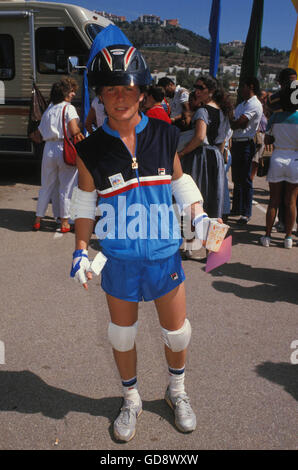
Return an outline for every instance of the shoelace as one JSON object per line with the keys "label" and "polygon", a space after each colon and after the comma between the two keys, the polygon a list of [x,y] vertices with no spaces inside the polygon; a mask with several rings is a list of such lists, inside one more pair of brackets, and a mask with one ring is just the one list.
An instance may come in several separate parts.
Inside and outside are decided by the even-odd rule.
{"label": "shoelace", "polygon": [[[190,416],[193,413],[191,408],[190,401],[189,397],[185,396],[186,397],[179,397],[176,402],[176,408],[178,408],[178,409],[180,413],[184,413]],[[181,410],[181,406],[179,409],[178,407],[180,404],[184,404],[183,408]]]}
{"label": "shoelace", "polygon": [[134,413],[136,416],[136,411],[135,407],[125,404],[121,409],[121,411],[117,421],[118,421],[118,423],[126,425],[129,424],[132,416]]}

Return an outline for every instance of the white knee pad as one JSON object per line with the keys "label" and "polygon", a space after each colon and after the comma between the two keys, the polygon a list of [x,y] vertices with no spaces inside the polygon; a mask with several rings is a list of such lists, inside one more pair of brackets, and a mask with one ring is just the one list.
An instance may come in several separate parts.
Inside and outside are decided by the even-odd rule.
{"label": "white knee pad", "polygon": [[191,335],[191,327],[190,323],[188,319],[186,319],[183,325],[179,330],[171,331],[162,328],[162,338],[164,342],[169,348],[172,352],[178,352],[182,351],[187,348],[190,341]]}
{"label": "white knee pad", "polygon": [[129,351],[133,349],[137,332],[137,322],[130,326],[126,327],[120,326],[110,322],[108,329],[108,337],[111,344],[114,349],[121,352]]}

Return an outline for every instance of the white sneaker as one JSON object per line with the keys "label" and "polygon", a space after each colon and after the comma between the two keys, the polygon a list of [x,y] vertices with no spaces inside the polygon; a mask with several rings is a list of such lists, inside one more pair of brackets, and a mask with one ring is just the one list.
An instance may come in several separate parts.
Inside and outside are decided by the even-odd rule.
{"label": "white sneaker", "polygon": [[270,237],[264,236],[263,235],[260,239],[260,243],[263,245],[261,246],[268,247],[270,246],[270,241],[271,241]]}
{"label": "white sneaker", "polygon": [[284,247],[288,249],[291,249],[293,245],[293,241],[292,238],[285,238],[284,241]]}
{"label": "white sneaker", "polygon": [[189,398],[185,392],[180,393],[177,397],[171,397],[170,392],[168,387],[165,395],[165,399],[169,406],[173,409],[175,418],[175,422],[176,426],[180,431],[185,432],[193,432],[196,428],[196,417],[191,407]]}
{"label": "white sneaker", "polygon": [[252,200],[252,205],[258,205],[258,202],[256,200]]}
{"label": "white sneaker", "polygon": [[136,422],[138,418],[142,411],[142,404],[141,400],[138,406],[130,400],[127,399],[123,401],[123,405],[120,411],[119,415],[114,422],[113,429],[114,433],[114,437],[118,440],[127,442],[131,440],[135,436],[136,430]]}

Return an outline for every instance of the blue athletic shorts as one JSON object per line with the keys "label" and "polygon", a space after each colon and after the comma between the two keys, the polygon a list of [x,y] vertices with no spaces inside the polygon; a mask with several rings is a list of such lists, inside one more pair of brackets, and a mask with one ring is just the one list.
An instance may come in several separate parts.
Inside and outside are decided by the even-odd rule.
{"label": "blue athletic shorts", "polygon": [[150,301],[158,298],[166,294],[175,288],[185,280],[185,275],[183,270],[180,252],[178,251],[172,256],[163,260],[153,261],[131,261],[121,260],[109,257],[101,273],[101,286],[106,293],[123,300],[135,302],[143,301]]}

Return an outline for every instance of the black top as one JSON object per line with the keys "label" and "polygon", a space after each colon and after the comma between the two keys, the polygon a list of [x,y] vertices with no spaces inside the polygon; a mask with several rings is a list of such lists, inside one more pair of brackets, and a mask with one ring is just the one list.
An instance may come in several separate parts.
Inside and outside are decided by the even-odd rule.
{"label": "black top", "polygon": [[209,117],[209,123],[207,126],[207,135],[208,141],[210,145],[214,145],[216,139],[218,135],[218,132],[220,124],[220,110],[211,106],[207,105],[203,107],[207,110]]}

